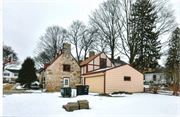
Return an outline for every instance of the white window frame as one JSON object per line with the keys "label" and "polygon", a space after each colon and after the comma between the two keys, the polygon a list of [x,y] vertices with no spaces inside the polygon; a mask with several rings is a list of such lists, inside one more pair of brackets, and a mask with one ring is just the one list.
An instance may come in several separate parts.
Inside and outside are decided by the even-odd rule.
{"label": "white window frame", "polygon": [[81,83],[83,86],[83,76],[81,79]]}
{"label": "white window frame", "polygon": [[[64,78],[63,81],[63,87],[69,87],[70,79],[68,78]],[[64,84],[67,83],[69,84]],[[66,82],[67,81],[69,82]]]}

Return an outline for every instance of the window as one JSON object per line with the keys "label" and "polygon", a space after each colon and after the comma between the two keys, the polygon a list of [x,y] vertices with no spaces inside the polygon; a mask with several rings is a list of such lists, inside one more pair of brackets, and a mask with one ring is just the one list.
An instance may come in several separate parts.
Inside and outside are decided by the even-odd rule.
{"label": "window", "polygon": [[68,79],[65,79],[65,85],[68,85]]}
{"label": "window", "polygon": [[171,81],[173,81],[173,78],[171,76]]}
{"label": "window", "polygon": [[18,76],[18,73],[14,73],[14,76]]}
{"label": "window", "polygon": [[102,59],[101,57],[100,62],[100,68],[106,68],[106,59]]}
{"label": "window", "polygon": [[125,76],[124,77],[124,81],[131,81],[131,77]]}
{"label": "window", "polygon": [[153,81],[156,81],[156,75],[153,75]]}
{"label": "window", "polygon": [[63,71],[70,71],[70,65],[63,65]]}
{"label": "window", "polygon": [[83,86],[83,78],[81,78],[81,83]]}
{"label": "window", "polygon": [[69,78],[64,78],[64,87],[69,87]]}
{"label": "window", "polygon": [[5,73],[2,75],[6,76],[10,76],[10,73]]}

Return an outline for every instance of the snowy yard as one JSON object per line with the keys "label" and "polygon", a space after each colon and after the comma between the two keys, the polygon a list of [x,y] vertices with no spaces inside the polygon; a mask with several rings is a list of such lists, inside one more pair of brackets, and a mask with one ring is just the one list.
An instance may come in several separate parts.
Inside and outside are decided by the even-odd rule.
{"label": "snowy yard", "polygon": [[[180,109],[180,97],[175,96],[171,96],[156,94],[139,93],[135,93],[131,95],[122,95],[125,97],[114,97],[96,96],[94,96],[98,94],[94,93],[90,93],[89,95],[85,95],[79,96],[72,98],[62,98],[60,94],[61,93],[55,92],[57,93],[46,93],[37,92],[33,93],[21,94],[3,95],[3,116],[57,116],[61,117],[72,116],[70,117],[77,116],[106,116],[110,117],[114,115],[119,116],[125,116],[132,117],[136,116],[147,117],[153,116],[151,117],[179,117],[180,115],[179,113]],[[89,101],[89,105],[90,109],[88,110],[84,109],[80,110],[76,110],[72,112],[65,112],[67,111],[62,108],[62,105],[66,104],[69,102],[75,102],[78,100],[82,100],[85,99]]]}

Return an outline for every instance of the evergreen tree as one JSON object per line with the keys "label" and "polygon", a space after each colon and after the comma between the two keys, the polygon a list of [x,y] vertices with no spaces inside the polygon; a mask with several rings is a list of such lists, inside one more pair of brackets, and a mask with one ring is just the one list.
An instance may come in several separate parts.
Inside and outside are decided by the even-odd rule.
{"label": "evergreen tree", "polygon": [[165,72],[167,77],[169,78],[173,78],[173,88],[175,93],[176,89],[179,89],[179,64],[180,60],[179,62],[180,57],[179,48],[180,44],[179,46],[180,38],[180,29],[177,27],[172,33],[169,40],[169,44],[167,45],[169,45],[168,56],[167,61],[165,65],[166,66],[166,70]]}
{"label": "evergreen tree", "polygon": [[[157,18],[157,13],[154,9],[156,8],[154,4],[153,6],[152,3],[148,0],[146,1],[142,0],[138,0],[133,4],[132,11],[130,21],[130,27],[133,29],[130,34],[131,34],[130,38],[133,40],[135,39],[138,44],[137,43],[138,48],[137,53],[138,53],[135,61],[133,65],[136,68],[142,72],[146,70],[145,68],[155,68],[158,64],[157,59],[160,59],[161,54],[160,53],[161,46],[159,45],[161,44],[159,40],[158,41],[159,33],[160,32],[155,32],[155,30],[156,26],[155,21],[158,17]],[[135,33],[138,32],[140,33]]]}
{"label": "evergreen tree", "polygon": [[37,78],[36,74],[36,70],[34,66],[35,65],[33,59],[32,59],[29,57],[27,57],[23,63],[21,69],[20,69],[17,81],[22,85],[26,84],[27,87],[30,88],[32,82],[34,82]]}

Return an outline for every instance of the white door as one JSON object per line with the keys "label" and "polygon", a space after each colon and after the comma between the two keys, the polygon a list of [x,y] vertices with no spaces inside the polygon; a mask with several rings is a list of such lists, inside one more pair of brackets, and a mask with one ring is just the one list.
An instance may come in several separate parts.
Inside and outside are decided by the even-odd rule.
{"label": "white door", "polygon": [[64,78],[63,85],[64,83],[64,87],[69,87],[69,78]]}

